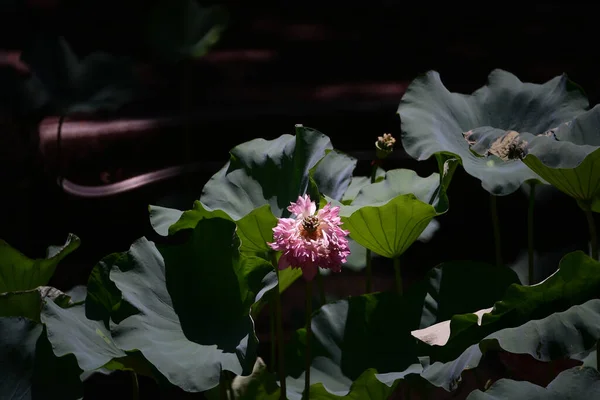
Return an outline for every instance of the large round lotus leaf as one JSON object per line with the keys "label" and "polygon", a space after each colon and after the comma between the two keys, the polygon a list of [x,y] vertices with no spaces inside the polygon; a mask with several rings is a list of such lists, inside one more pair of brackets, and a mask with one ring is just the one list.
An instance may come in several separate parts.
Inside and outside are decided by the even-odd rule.
{"label": "large round lotus leaf", "polygon": [[[277,219],[270,210],[269,203],[254,209],[236,222],[236,234],[240,240],[239,252],[250,254],[257,254],[269,259],[267,255],[271,250],[266,243],[273,240],[273,228],[277,223]],[[220,218],[231,220],[222,210],[208,211],[200,201],[195,201],[192,209],[184,212],[171,209],[152,206],[151,211],[151,222],[157,233],[164,235],[174,235],[181,231],[195,228],[199,221],[206,218]],[[289,268],[278,272],[280,294],[284,291],[297,279],[302,275],[301,270]],[[254,316],[256,316],[267,302],[269,297],[260,297],[252,307]],[[271,276],[265,280],[265,286],[272,290],[277,283],[277,276],[273,271]],[[107,307],[99,307],[100,312]],[[95,307],[94,303],[90,303]]]}
{"label": "large round lotus leaf", "polygon": [[[352,176],[350,183],[347,188],[342,197],[341,200],[336,198],[336,200],[340,200],[343,204],[348,205],[353,201],[358,194],[362,188],[372,183],[371,181],[371,177],[361,176]],[[379,182],[385,179],[386,173],[381,167],[377,167],[375,175],[375,182]],[[327,192],[323,194],[328,195]],[[328,196],[333,198],[333,196]]]}
{"label": "large round lotus leaf", "polygon": [[384,257],[392,258],[400,256],[423,233],[434,217],[446,212],[448,204],[444,188],[440,189],[440,175],[435,173],[426,178],[419,177],[414,171],[402,169],[388,171],[384,180],[364,186],[349,205],[341,205],[340,214],[343,224],[343,228],[350,231],[350,237],[364,247]]}
{"label": "large round lotus leaf", "polygon": [[52,347],[48,341],[46,332],[43,325],[21,317],[0,317],[0,398],[8,400],[40,400],[44,399],[59,400],[70,400],[81,399],[83,395],[83,389],[80,377],[81,371],[78,367],[75,358],[71,355],[59,358],[54,355]]}
{"label": "large round lotus leaf", "polygon": [[63,308],[51,300],[46,300],[43,305],[41,313],[41,319],[48,332],[48,337],[53,347],[54,352],[59,358],[71,353],[76,357],[79,367],[84,371],[92,371],[102,367],[113,359],[126,357],[126,353],[117,347],[112,339],[111,334],[102,321],[92,321],[86,317],[84,304],[77,304],[69,306]]}
{"label": "large round lotus leaf", "polygon": [[[491,306],[498,300],[502,298],[507,288],[514,283],[519,283],[517,275],[511,270],[480,262],[470,261],[453,261],[443,263],[430,270],[421,281],[411,286],[404,296],[419,305],[406,311],[406,318],[411,320],[414,325],[418,324],[419,328],[424,328],[449,319],[456,314],[460,314]],[[475,285],[474,282],[487,282],[491,283]]]}
{"label": "large round lotus leaf", "polygon": [[[351,382],[356,382],[365,371],[372,368],[383,374],[397,373],[393,379],[377,376],[378,380],[389,384],[409,373],[420,373],[422,370],[417,346],[411,332],[421,326],[433,323],[440,319],[484,305],[491,306],[516,279],[514,272],[483,264],[454,262],[440,265],[428,274],[425,280],[410,287],[402,297],[388,292],[358,296],[328,304],[315,311],[312,322],[313,340],[311,353],[314,358],[312,368],[315,372],[310,379],[315,383],[321,382],[329,392],[343,393],[349,391]],[[296,340],[290,347],[290,356],[285,360],[289,376],[288,381],[290,390],[298,385],[304,367],[305,329],[297,331]],[[473,288],[473,282],[479,282],[477,288]]]}
{"label": "large round lotus leaf", "polygon": [[422,333],[423,344],[420,354],[431,356],[432,360],[447,361],[457,358],[465,349],[491,334],[502,329],[518,326],[530,320],[543,318],[553,313],[563,311],[575,305],[581,304],[596,297],[600,287],[600,262],[595,261],[580,251],[565,255],[559,265],[559,269],[551,276],[540,284],[529,286],[524,286],[516,284],[509,286],[502,298],[494,304],[494,309],[483,315],[479,325],[477,316],[473,314],[454,315],[446,329]]}
{"label": "large round lotus leaf", "polygon": [[182,244],[157,247],[145,239],[141,239],[134,243],[125,257],[116,259],[110,277],[122,294],[123,301],[133,306],[137,313],[126,318],[111,328],[113,338],[118,347],[127,351],[138,350],[172,383],[188,391],[195,392],[207,390],[218,384],[221,368],[238,374],[242,373],[244,366],[253,362],[256,340],[249,312],[251,306],[262,287],[264,277],[272,268],[270,264],[261,258],[239,254],[239,243],[235,239],[235,223],[219,218],[206,218],[199,221],[188,240]]}
{"label": "large round lotus leaf", "polygon": [[582,400],[600,398],[600,375],[596,369],[588,367],[574,367],[562,372],[551,382],[545,388],[526,381],[518,381],[504,378],[497,381],[493,384],[484,392],[480,390],[476,390],[470,393],[466,400],[503,400],[507,399],[516,400],[563,400],[567,399]]}
{"label": "large round lotus leaf", "polygon": [[[580,305],[574,306],[565,311],[552,314],[542,319],[529,321],[518,327],[503,329],[493,333],[486,337],[478,343],[470,346],[453,360],[444,363],[440,362],[435,362],[425,368],[422,373],[422,377],[435,386],[451,391],[465,370],[479,367],[486,353],[500,351],[520,355],[527,355],[536,360],[546,362],[571,358],[578,359],[583,354],[594,348],[596,340],[600,338],[600,300],[595,299]],[[422,339],[427,338],[430,332],[440,328],[436,325],[430,328],[414,332],[415,336]],[[441,324],[443,329],[446,324]]]}
{"label": "large round lotus leaf", "polygon": [[343,197],[347,197],[347,192],[351,183],[355,179],[352,175],[357,163],[356,159],[337,150],[326,150],[326,154],[310,171],[311,177],[317,185],[319,192],[341,202]]}
{"label": "large round lotus leaf", "polygon": [[483,127],[470,132],[467,137],[473,151],[481,156],[494,157],[501,157],[507,159],[520,159],[532,170],[549,183],[571,197],[587,204],[591,204],[594,211],[600,212],[600,106],[596,106],[591,110],[579,115],[572,120],[554,127],[547,131],[506,131],[489,127]]}
{"label": "large round lotus leaf", "polygon": [[[256,139],[237,146],[231,150],[230,161],[208,181],[199,200],[211,210],[222,210],[234,220],[240,219],[258,207],[269,204],[273,213],[277,217],[288,216],[287,207],[301,195],[307,193],[317,202],[320,191],[316,188],[320,183],[332,193],[339,193],[334,185],[348,186],[350,180],[334,174],[342,173],[351,177],[352,170],[347,167],[347,157],[340,158],[329,152],[332,148],[329,138],[316,130],[297,125],[295,136],[286,134],[274,140]],[[343,168],[334,168],[330,170],[323,170],[317,165],[328,153],[330,158],[325,165],[337,160]]]}
{"label": "large round lotus leaf", "polygon": [[[322,311],[324,319],[313,321],[317,351],[329,351],[328,356],[316,355],[311,366],[311,392],[316,398],[335,399],[344,396],[349,399],[367,398],[378,399],[405,380],[401,388],[424,395],[431,394],[434,388],[443,388],[449,397],[459,394],[464,389],[460,384],[462,374],[467,370],[476,370],[475,374],[486,381],[478,372],[486,353],[501,352],[527,356],[546,362],[571,358],[577,360],[592,349],[600,335],[600,301],[595,299],[539,320],[533,320],[515,328],[503,329],[490,335],[477,344],[470,346],[455,359],[445,363],[438,362],[430,363],[427,357],[421,357],[418,362],[403,368],[399,366],[398,372],[375,373],[374,369],[368,368],[353,382],[346,376],[340,364],[347,352],[364,352],[365,348],[358,350],[346,345],[344,339],[348,335],[378,334],[376,330],[360,329],[360,325],[353,325],[351,329],[333,329],[326,337],[323,330],[333,325],[339,326],[347,316],[346,312],[334,313],[332,307],[343,302],[333,303]],[[271,382],[272,375],[263,374],[252,383],[252,396],[240,398],[277,399],[278,387]],[[287,377],[288,399],[300,399],[303,389],[303,373]],[[395,349],[406,344],[390,337],[389,341],[378,346]],[[369,362],[374,362],[381,357],[389,356],[393,358],[393,354],[372,352]],[[375,318],[373,310],[380,304],[372,304],[363,311]],[[364,341],[363,346],[377,347],[370,341]],[[389,324],[390,319],[380,321],[376,318],[375,323]],[[298,335],[301,341],[305,340],[301,329]],[[373,389],[363,393],[363,385]],[[369,318],[365,327],[373,323]],[[400,316],[403,310],[395,309]],[[522,398],[510,396],[498,398]],[[579,366],[575,371],[584,371]],[[340,342],[344,348],[337,347]],[[386,336],[379,331],[380,337]],[[381,295],[368,296],[374,298]]]}
{"label": "large round lotus leaf", "polygon": [[524,83],[507,71],[495,70],[488,76],[488,83],[470,95],[450,92],[443,84],[438,73],[432,71],[414,80],[408,88],[400,103],[398,110],[401,119],[403,148],[415,159],[424,160],[438,153],[449,153],[459,157],[466,172],[480,180],[484,189],[495,195],[507,195],[518,189],[525,180],[540,179],[535,173],[517,161],[504,161],[498,158],[483,159],[471,153],[463,134],[480,127],[491,127],[504,130],[541,133],[571,119],[584,111],[588,106],[588,101],[576,86],[570,82],[565,75],[556,77],[543,84]]}
{"label": "large round lotus leaf", "polygon": [[572,197],[583,202],[591,203],[593,211],[600,212],[600,106],[595,106],[593,109],[579,116],[572,121],[561,125],[554,131],[554,135],[530,137],[529,142],[526,146],[526,156],[522,159],[525,164],[558,189]]}

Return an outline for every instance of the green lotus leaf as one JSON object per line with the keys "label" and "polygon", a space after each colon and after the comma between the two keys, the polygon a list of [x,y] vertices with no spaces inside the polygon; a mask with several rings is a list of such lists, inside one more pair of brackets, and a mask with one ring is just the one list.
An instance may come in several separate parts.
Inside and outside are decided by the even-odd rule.
{"label": "green lotus leaf", "polygon": [[[273,241],[273,233],[272,229],[277,223],[277,219],[270,210],[270,206],[266,204],[253,210],[236,222],[236,233],[240,240],[241,244],[239,248],[240,252],[244,252],[252,254],[259,254],[264,256],[271,250],[266,243]],[[154,215],[156,224],[152,225],[159,228],[164,234],[174,235],[178,232],[188,229],[193,229],[201,219],[217,217],[230,220],[227,214],[219,210],[208,212],[201,202],[196,201],[192,210],[176,213],[177,210],[165,209]],[[292,283],[302,275],[300,269],[288,269],[279,271],[279,290],[282,294]],[[256,317],[270,298],[261,294],[256,300],[252,307],[252,315]],[[277,283],[277,275],[273,271],[265,281],[264,288],[273,289]],[[151,221],[154,219],[151,214]]]}
{"label": "green lotus leaf", "polygon": [[572,120],[557,126],[546,132],[521,132],[484,129],[469,135],[473,151],[481,155],[497,153],[511,158],[520,159],[531,169],[548,182],[561,191],[582,203],[591,204],[593,210],[600,213],[600,143],[600,106],[595,106],[593,109],[577,116]]}
{"label": "green lotus leaf", "polygon": [[[422,362],[412,331],[421,326],[426,326],[465,310],[473,310],[475,306],[490,306],[501,297],[506,290],[518,278],[512,271],[483,264],[453,262],[442,264],[429,272],[424,280],[412,286],[400,298],[394,293],[380,293],[358,296],[328,304],[315,311],[312,322],[313,339],[311,352],[313,359],[311,379],[315,384],[320,382],[332,393],[342,393],[367,370],[371,368],[379,372],[377,379],[389,386],[394,382],[410,374],[421,374],[426,364]],[[302,386],[297,382],[301,379],[304,367],[305,329],[299,329],[285,359],[288,372],[288,389],[298,386],[301,394]]]}
{"label": "green lotus leaf", "polygon": [[[430,270],[423,279],[412,286],[405,294],[408,300],[415,302],[416,306],[406,312],[405,317],[410,320],[421,329],[449,319],[456,314],[465,313],[491,306],[504,295],[506,290],[510,285],[520,283],[515,271],[480,262],[470,261],[453,261],[443,263]],[[482,283],[476,285],[474,282]]]}
{"label": "green lotus leaf", "polygon": [[581,361],[583,366],[596,368],[597,366],[597,357],[598,353],[597,348],[593,350],[587,351],[575,356],[570,357],[574,359]]}
{"label": "green lotus leaf", "polygon": [[56,288],[45,286],[41,286],[31,290],[3,293],[0,294],[0,317],[23,317],[36,322],[40,322],[40,312],[43,302],[50,299],[62,305],[68,305],[71,301],[70,297]]}
{"label": "green lotus leaf", "polygon": [[310,175],[314,180],[321,193],[341,202],[342,197],[345,197],[351,183],[354,179],[352,175],[357,163],[356,159],[337,150],[326,150],[326,154],[310,171]]}
{"label": "green lotus leaf", "polygon": [[490,73],[487,84],[469,95],[450,92],[443,84],[438,73],[433,71],[417,78],[410,84],[400,103],[398,111],[401,121],[403,147],[414,159],[425,160],[435,154],[451,154],[459,158],[466,172],[480,180],[484,189],[495,195],[507,195],[517,190],[523,182],[533,179],[540,180],[538,175],[518,161],[495,158],[481,158],[471,152],[463,134],[480,127],[491,127],[507,131],[542,133],[572,119],[585,111],[589,103],[577,86],[568,80],[566,75],[558,76],[543,84],[524,83],[507,71],[495,70]]}
{"label": "green lotus leaf", "polygon": [[349,206],[341,205],[340,215],[342,220],[344,229],[350,231],[350,237],[361,245],[384,257],[393,258],[397,257],[404,253],[412,243],[420,237],[435,216],[445,213],[448,208],[448,204],[444,189],[440,190],[440,175],[435,173],[426,178],[421,178],[414,171],[402,169],[387,171],[385,180],[364,186]]}
{"label": "green lotus leaf", "polygon": [[47,285],[55,270],[59,262],[65,257],[79,247],[80,241],[78,237],[70,233],[65,243],[63,246],[53,246],[48,248],[46,259],[30,259],[9,245],[4,241],[0,239],[0,293],[33,290],[40,286]]}
{"label": "green lotus leaf", "polygon": [[[389,399],[396,387],[396,381],[379,380],[374,369],[366,370],[355,382],[347,382],[347,378],[338,374],[339,367],[329,364],[325,358],[320,369],[311,367],[311,377],[318,377],[324,374],[328,376],[330,381],[332,376],[339,376],[342,382],[339,388],[326,387],[322,382],[311,384],[309,399],[345,399],[349,400],[356,399],[377,400]],[[231,389],[233,393],[231,399],[240,400],[279,400],[281,393],[275,376],[267,372],[265,363],[259,359],[250,375],[246,376],[236,376],[231,383]],[[304,387],[304,375],[296,379],[288,379],[287,400],[301,400]],[[217,387],[206,393],[208,400],[215,400],[219,399],[221,387]],[[413,373],[413,369],[406,372]]]}
{"label": "green lotus leaf", "polygon": [[532,320],[518,327],[505,329],[490,335],[480,342],[479,347],[484,351],[500,349],[518,354],[528,354],[541,361],[550,361],[575,356],[594,347],[600,336],[600,300],[595,299],[570,308],[563,312],[554,313],[541,320]]}
{"label": "green lotus leaf", "polygon": [[[341,199],[334,198],[333,196],[328,196],[336,200],[340,200],[344,205],[350,205],[356,197],[360,191],[364,187],[371,184],[371,178],[363,176],[353,176],[348,186]],[[375,183],[380,182],[385,179],[386,172],[382,168],[378,167],[376,171],[375,179]]]}
{"label": "green lotus leaf", "polygon": [[[9,338],[10,346],[22,346],[30,350],[23,349],[25,356],[29,351],[35,353],[36,364],[27,363],[23,360],[16,362],[17,368],[23,376],[21,382],[25,385],[23,389],[37,387],[46,389],[33,389],[38,394],[28,398],[81,398],[81,380],[86,377],[85,373],[91,374],[109,362],[118,359],[122,367],[112,369],[123,369],[127,365],[133,365],[132,358],[110,344],[110,333],[102,323],[89,320],[84,316],[84,306],[82,302],[76,303],[66,294],[53,287],[39,287],[33,290],[0,294],[0,326],[3,320],[7,326],[15,326],[18,332],[20,325],[31,327],[32,336],[23,334],[23,343],[13,343]],[[64,366],[66,375],[56,376],[60,371],[53,371],[55,365]],[[47,389],[58,397],[44,393]],[[0,396],[4,393],[2,388],[0,383]],[[30,324],[17,321],[30,321]],[[39,329],[35,327],[34,323],[38,323]],[[19,317],[12,319],[5,316]],[[62,381],[66,387],[61,388]],[[38,342],[30,342],[36,338]],[[48,365],[48,371],[43,365]]]}
{"label": "green lotus leaf", "polygon": [[264,205],[255,209],[241,219],[236,222],[236,231],[241,243],[240,251],[263,253],[271,251],[267,243],[273,242],[273,229],[277,224],[277,219],[271,211],[269,205]]}
{"label": "green lotus leaf", "polygon": [[54,288],[46,286],[60,261],[79,246],[80,240],[74,235],[69,235],[65,244],[61,246],[49,246],[46,258],[32,260],[11,247],[5,241],[0,241],[0,344],[0,399],[77,399],[82,397],[81,371],[73,357],[56,357],[46,337],[45,327],[40,323],[40,312],[44,301],[54,301],[65,306],[71,303],[69,296]]}
{"label": "green lotus leaf", "polygon": [[[241,242],[240,251],[252,252],[256,253],[267,252],[271,250],[266,243],[273,241],[273,229],[277,223],[277,219],[272,213],[268,204],[256,208],[240,219],[236,221],[236,232]],[[192,210],[185,211],[177,221],[168,228],[169,235],[173,235],[182,230],[189,229],[194,229],[198,222],[204,218],[221,218],[230,220],[229,216],[224,212],[220,210],[208,211],[200,201],[195,201]]]}
{"label": "green lotus leaf", "polygon": [[219,40],[228,23],[229,16],[226,10],[220,6],[202,7],[194,0],[160,0],[153,3],[149,11],[146,33],[146,40],[149,47],[161,58],[170,62],[176,62],[190,58],[198,58],[204,56]]}
{"label": "green lotus leaf", "polygon": [[128,355],[116,345],[111,334],[102,321],[92,321],[85,316],[85,304],[78,304],[62,307],[51,300],[45,300],[41,312],[41,320],[46,327],[47,333],[55,355],[59,357],[72,354],[76,357],[79,367],[84,371],[93,371],[102,367],[113,359],[126,357]]}
{"label": "green lotus leaf", "polygon": [[[349,245],[351,252],[347,258],[347,262],[344,265],[345,268],[357,271],[364,269],[366,266],[366,248],[355,241],[350,236],[349,241]],[[358,176],[360,177],[353,177],[351,182],[341,201],[342,205],[351,205],[353,201],[361,190],[366,186],[371,185],[371,178]],[[445,180],[442,185],[447,189],[454,171],[457,164],[453,159],[438,157],[440,162],[440,170],[443,174]],[[433,218],[431,221],[419,236],[417,240],[425,243],[432,239],[441,224]],[[385,179],[386,173],[383,169],[377,168],[375,183],[381,182]],[[329,197],[325,197],[322,201],[322,207]],[[378,254],[371,253],[376,257]],[[448,169],[444,172],[444,168]]]}
{"label": "green lotus leaf", "polygon": [[113,253],[99,261],[97,265],[93,268],[88,280],[87,289],[87,294],[85,300],[85,313],[88,318],[93,321],[103,321],[105,327],[110,329],[110,323],[111,319],[117,323],[128,316],[135,314],[135,310],[126,310],[128,304],[123,302],[121,293],[115,284],[110,278],[110,271],[113,266],[121,262],[126,262],[126,254],[120,253]]}
{"label": "green lotus leaf", "polygon": [[279,282],[279,293],[282,293],[290,287],[290,285],[303,275],[301,269],[297,269],[287,268],[287,269],[276,271],[278,272],[272,271],[268,273],[263,281],[264,289],[257,298],[256,302],[252,307],[252,314],[253,318],[257,318],[260,312],[267,303],[272,300],[270,296],[265,296],[266,292],[274,289]]}
{"label": "green lotus leaf", "polygon": [[297,125],[295,136],[286,134],[274,140],[256,139],[237,146],[231,150],[230,161],[208,181],[203,190],[200,200],[209,210],[223,210],[234,220],[240,219],[258,207],[269,204],[275,217],[289,217],[287,209],[291,201],[296,201],[299,195],[307,193],[316,201],[319,197],[318,189],[311,182],[310,172],[332,147],[329,138],[316,130]]}
{"label": "green lotus leaf", "polygon": [[275,140],[256,139],[237,146],[231,151],[230,161],[210,179],[204,188],[199,203],[194,203],[194,209],[183,215],[182,211],[156,206],[150,206],[151,224],[160,235],[165,236],[169,228],[181,219],[180,224],[172,228],[172,232],[192,226],[204,213],[225,212],[233,221],[239,221],[255,209],[269,205],[275,217],[288,216],[287,206],[307,191],[313,199],[318,199],[319,190],[337,197],[349,187],[352,171],[356,161],[350,157],[334,150],[328,137],[313,129],[297,125],[295,136],[285,134]]}
{"label": "green lotus leaf", "polygon": [[200,220],[206,218],[220,218],[228,220],[232,220],[227,214],[220,210],[212,211],[207,210],[199,201],[195,201],[191,210],[184,211],[175,223],[174,223],[168,227],[168,234],[173,235],[180,231],[188,229],[195,229],[195,228]]}
{"label": "green lotus leaf", "polygon": [[600,397],[600,375],[596,369],[588,367],[574,367],[562,372],[552,381],[545,388],[526,381],[517,381],[504,378],[500,379],[493,384],[484,393],[480,390],[476,390],[470,393],[466,400],[503,400],[507,399],[522,400],[552,400],[575,399],[592,399]]}
{"label": "green lotus leaf", "polygon": [[151,225],[157,234],[161,236],[168,236],[169,232],[169,228],[179,220],[183,216],[184,211],[179,210],[171,208],[154,205],[149,205],[149,216]]}
{"label": "green lotus leaf", "polygon": [[600,287],[600,262],[595,261],[580,251],[567,254],[560,262],[559,269],[547,279],[539,284],[531,286],[524,286],[517,284],[512,284],[507,290],[501,300],[495,303],[493,309],[483,314],[480,325],[477,317],[471,314],[455,315],[450,321],[450,325],[443,330],[428,333],[426,342],[420,351],[420,355],[430,355],[432,360],[445,362],[457,358],[465,349],[481,340],[492,333],[503,329],[521,325],[530,320],[544,318],[553,313],[563,311],[575,305],[581,304],[596,297]]}
{"label": "green lotus leaf", "polygon": [[[159,234],[164,234],[167,229],[171,235],[179,230],[189,228],[206,213],[226,213],[236,224],[242,252],[263,253],[270,251],[266,243],[272,240],[272,229],[277,223],[276,217],[290,216],[287,208],[292,201],[296,201],[298,196],[308,192],[312,199],[319,199],[319,190],[339,198],[348,187],[357,160],[333,149],[329,138],[316,130],[296,125],[296,136],[284,135],[274,140],[257,139],[240,145],[231,150],[231,160],[205,184],[200,201],[194,204],[194,209],[181,214],[174,210],[155,207],[151,208],[151,222]],[[280,271],[280,292],[301,275],[298,270]],[[255,308],[260,311],[262,303]]]}
{"label": "green lotus leaf", "polygon": [[44,399],[61,400],[68,400],[81,399],[83,395],[83,389],[80,377],[81,372],[74,357],[70,356],[60,358],[55,356],[49,342],[43,325],[22,317],[0,317],[0,361],[0,398],[10,400],[40,400]]}
{"label": "green lotus leaf", "polygon": [[236,226],[233,222],[220,218],[200,219],[187,242],[180,244],[157,247],[146,239],[137,240],[123,258],[117,259],[110,273],[110,278],[122,294],[123,301],[138,311],[112,327],[112,336],[118,347],[126,351],[138,350],[172,383],[189,392],[204,391],[218,385],[221,369],[241,374],[248,363],[252,363],[256,342],[249,310],[261,289],[266,275],[273,267],[261,258],[240,254],[234,235]]}
{"label": "green lotus leaf", "polygon": [[[480,342],[469,347],[455,359],[446,363],[436,362],[424,368],[421,376],[433,385],[451,391],[455,389],[455,382],[459,381],[463,372],[468,369],[473,369],[479,366],[485,354],[494,351],[502,351],[514,354],[530,356],[534,359],[545,362],[570,358],[578,359],[579,355],[593,348],[600,337],[600,300],[594,299],[580,305],[574,306],[565,311],[553,314],[543,319],[530,321],[518,327],[503,329],[493,333],[485,338]],[[441,328],[434,326],[414,333],[415,337],[422,338],[426,337],[438,329],[445,329],[446,324],[440,324]]]}

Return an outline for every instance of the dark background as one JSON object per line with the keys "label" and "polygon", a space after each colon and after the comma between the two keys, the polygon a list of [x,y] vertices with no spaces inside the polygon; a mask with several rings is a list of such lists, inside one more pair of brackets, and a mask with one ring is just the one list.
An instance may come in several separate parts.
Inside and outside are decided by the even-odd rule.
{"label": "dark background", "polygon": [[[301,123],[330,135],[334,146],[359,158],[357,173],[367,176],[374,153],[373,142],[386,131],[399,138],[399,121],[395,111],[405,88],[417,75],[432,69],[438,71],[449,90],[468,93],[485,84],[488,73],[497,67],[512,72],[523,81],[542,83],[563,72],[584,88],[593,106],[600,97],[600,80],[597,74],[597,17],[589,5],[538,3],[477,3],[461,5],[443,3],[387,1],[351,2],[332,1],[272,2],[222,1],[230,13],[230,24],[216,46],[203,59],[171,65],[157,60],[142,43],[143,22],[151,1],[115,1],[5,0],[0,16],[0,73],[4,80],[4,104],[0,120],[0,237],[31,257],[43,257],[46,246],[63,242],[70,231],[82,238],[82,247],[62,263],[53,284],[63,289],[86,283],[87,275],[97,261],[109,253],[126,250],[137,237],[151,234],[147,204],[159,204],[189,208],[208,178],[227,161],[229,148],[256,137],[271,139],[293,131],[294,124]],[[133,57],[144,89],[136,100],[115,113],[69,117],[62,130],[76,133],[57,161],[52,142],[40,140],[41,129],[55,130],[57,116],[45,110],[32,114],[21,111],[22,97],[10,90],[29,75],[26,67],[18,62],[18,54],[39,34],[62,35],[80,57],[97,50]],[[441,227],[430,244],[415,243],[402,258],[403,274],[408,284],[442,261],[469,259],[494,262],[494,250],[488,195],[476,180],[459,169],[450,187],[450,211],[439,219]],[[546,186],[537,191],[535,246],[540,255],[538,280],[555,270],[560,256],[577,248],[585,249],[587,238],[586,220],[574,201]],[[202,162],[196,172],[115,196],[90,200],[65,193],[55,182],[59,171],[72,182],[92,186],[112,183],[153,170],[189,162]],[[527,197],[522,190],[498,200],[504,262],[513,264],[526,248]],[[328,279],[328,289],[337,296],[362,293],[364,282],[360,274],[348,271]],[[422,177],[438,170],[434,162],[415,162],[398,147],[384,167],[415,169]],[[391,268],[377,264],[375,290],[390,287]],[[93,123],[104,135],[100,140],[87,129]],[[148,121],[146,128],[136,128],[133,121]],[[156,125],[157,117],[170,122]],[[188,124],[177,118],[190,117]]]}

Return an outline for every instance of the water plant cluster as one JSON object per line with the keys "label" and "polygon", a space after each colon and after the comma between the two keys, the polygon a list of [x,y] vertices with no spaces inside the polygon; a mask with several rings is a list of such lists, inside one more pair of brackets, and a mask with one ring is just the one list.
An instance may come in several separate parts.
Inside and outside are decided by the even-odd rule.
{"label": "water plant cluster", "polygon": [[[44,259],[30,259],[4,241],[0,243],[0,393],[2,399],[56,398],[65,400],[82,398],[82,383],[93,374],[129,371],[136,395],[138,376],[148,376],[163,386],[176,386],[187,392],[202,392],[208,399],[330,399],[457,398],[480,399],[597,398],[600,388],[596,349],[600,333],[600,267],[593,213],[600,211],[600,106],[591,108],[581,89],[561,75],[543,84],[524,83],[506,71],[494,70],[487,84],[470,95],[449,92],[434,71],[414,79],[399,104],[401,135],[396,139],[388,133],[375,142],[372,176],[354,176],[357,160],[336,149],[326,134],[298,124],[294,132],[272,140],[258,138],[231,148],[229,161],[203,186],[201,195],[188,211],[150,205],[149,218],[161,241],[138,238],[126,252],[107,255],[94,266],[84,293],[65,293],[47,285],[58,264],[79,246],[80,238],[71,234],[62,246],[51,246]],[[422,281],[407,286],[402,280],[400,257],[416,240],[435,231],[436,217],[451,211],[448,190],[457,167],[480,180],[492,201],[524,186],[551,185],[575,200],[589,221],[590,255],[578,250],[564,256],[550,277],[538,284],[523,284],[498,256],[496,264],[448,261],[430,270]],[[364,258],[365,294],[336,301],[313,304],[313,284],[344,268],[350,254]],[[307,318],[289,341],[283,339],[281,294],[297,280],[306,287]],[[385,159],[399,143],[417,161],[436,157],[440,171],[424,178],[407,169],[385,170]],[[389,260],[387,266],[395,271],[395,291],[372,292],[372,253]],[[272,358],[259,358],[255,319],[268,310],[272,323]],[[527,379],[533,369],[547,380]],[[522,222],[532,238],[534,225]],[[530,276],[536,267],[529,257]]]}

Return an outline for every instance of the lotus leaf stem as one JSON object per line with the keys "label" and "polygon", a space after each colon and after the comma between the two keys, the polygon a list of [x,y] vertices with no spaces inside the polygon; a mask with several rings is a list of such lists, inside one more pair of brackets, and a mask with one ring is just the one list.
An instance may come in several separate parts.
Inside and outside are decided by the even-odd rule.
{"label": "lotus leaf stem", "polygon": [[[596,227],[592,211],[590,204],[580,203],[585,213],[588,225],[590,237],[591,245],[591,257],[596,261],[598,261],[598,241]],[[600,358],[597,353],[596,358],[597,356],[596,366],[599,371],[600,369]],[[598,349],[600,349],[600,339],[598,339],[596,343],[596,350],[598,353]]]}
{"label": "lotus leaf stem", "polygon": [[305,383],[303,395],[303,400],[308,400],[310,392],[310,378],[311,356],[311,351],[310,353],[312,331],[311,327],[312,309],[312,281],[306,281],[306,334],[305,359]]}
{"label": "lotus leaf stem", "polygon": [[367,249],[366,252],[366,293],[371,293],[372,291],[372,257],[371,250]]}
{"label": "lotus leaf stem", "polygon": [[132,371],[131,370],[132,386],[132,399],[135,400],[139,400],[139,385],[138,378],[136,372]]}
{"label": "lotus leaf stem", "polygon": [[598,261],[599,254],[598,253],[598,244],[596,227],[592,211],[590,205],[585,205],[584,208],[589,229],[590,238],[591,244],[591,257],[596,261]]}
{"label": "lotus leaf stem", "polygon": [[[372,293],[372,253],[370,249],[366,249],[366,293]],[[371,175],[371,183],[375,183],[376,179],[377,169],[380,163],[374,161],[372,166]]]}
{"label": "lotus leaf stem", "polygon": [[277,364],[278,368],[278,374],[280,382],[280,400],[286,400],[287,396],[286,391],[286,376],[285,371],[284,348],[282,313],[280,285],[280,274],[275,253],[272,251],[272,264],[275,269],[277,276],[277,285],[275,289],[275,303],[276,325],[277,356],[278,362]]}
{"label": "lotus leaf stem", "polygon": [[393,262],[395,275],[396,289],[398,295],[402,295],[403,291],[403,286],[401,273],[400,266],[400,260],[399,256],[394,258],[393,257]]}
{"label": "lotus leaf stem", "polygon": [[270,333],[271,347],[270,368],[271,372],[274,372],[274,368],[276,364],[276,342],[277,344],[276,335],[276,310],[275,303],[276,301],[274,297],[278,295],[274,292],[273,292],[271,300],[271,304],[269,305],[270,313]]}
{"label": "lotus leaf stem", "polygon": [[228,400],[234,397],[232,386],[232,380],[230,374],[225,370],[221,370],[220,381],[220,400]]}
{"label": "lotus leaf stem", "polygon": [[534,285],[534,214],[535,198],[536,182],[534,181],[529,182],[530,188],[528,210],[528,220],[527,224],[528,228],[528,273],[529,285]]}
{"label": "lotus leaf stem", "polygon": [[501,250],[501,245],[500,228],[497,210],[497,196],[493,195],[490,195],[490,203],[492,222],[494,234],[495,250],[496,266],[503,266]]}

